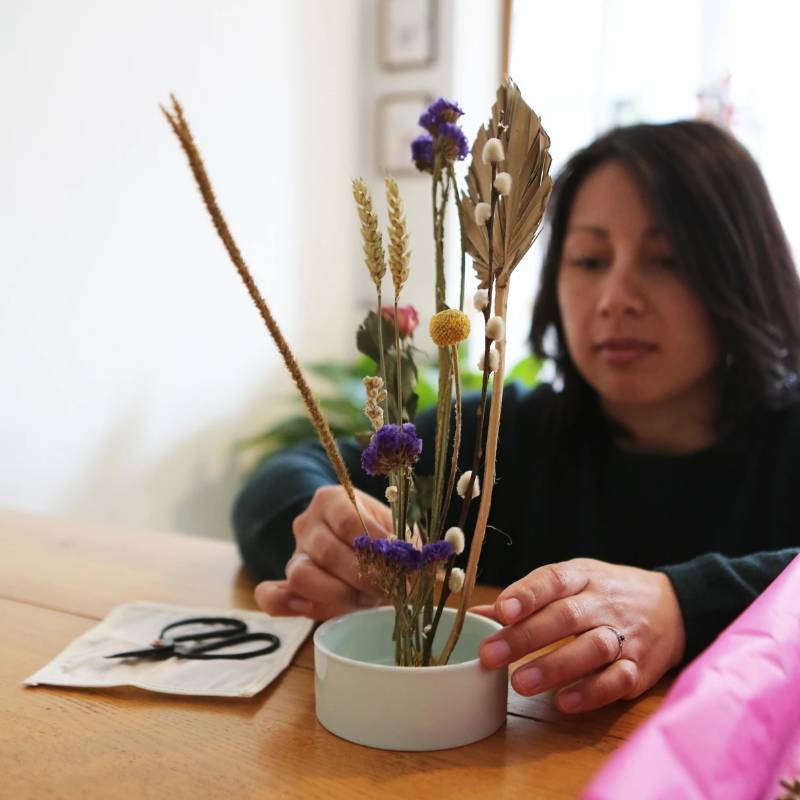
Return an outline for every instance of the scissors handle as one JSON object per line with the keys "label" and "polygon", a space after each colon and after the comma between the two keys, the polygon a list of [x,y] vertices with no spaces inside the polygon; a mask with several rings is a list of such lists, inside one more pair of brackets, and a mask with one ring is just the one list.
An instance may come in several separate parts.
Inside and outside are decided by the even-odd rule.
{"label": "scissors handle", "polygon": [[[179,645],[174,646],[172,653],[175,657],[202,660],[225,659],[234,659],[239,660],[248,659],[260,655],[272,653],[280,647],[280,639],[276,635],[268,633],[242,633],[194,647],[186,647]],[[230,653],[216,653],[210,652],[238,644],[251,641],[268,641],[269,645],[261,649]]]}
{"label": "scissors handle", "polygon": [[[248,633],[247,624],[240,620],[227,617],[202,617],[179,620],[166,626],[160,631],[159,638],[154,641],[149,648],[113,654],[105,658],[137,658],[149,660],[165,660],[171,657],[202,660],[223,659],[241,660],[274,652],[281,646],[280,640],[276,635],[268,633]],[[211,653],[232,645],[250,641],[265,641],[269,643],[266,647],[260,649],[229,653]],[[190,625],[207,625],[216,626],[210,631],[199,633],[189,633],[177,636],[167,636],[168,632],[176,628]],[[182,643],[208,641],[208,643],[194,646]]]}
{"label": "scissors handle", "polygon": [[[161,646],[165,643],[174,643],[186,641],[201,641],[209,639],[227,638],[247,632],[247,624],[240,620],[229,617],[200,617],[180,620],[165,626],[161,631],[154,646]],[[166,633],[174,628],[197,624],[218,626],[214,629],[203,633],[190,633],[178,636],[165,637]]]}

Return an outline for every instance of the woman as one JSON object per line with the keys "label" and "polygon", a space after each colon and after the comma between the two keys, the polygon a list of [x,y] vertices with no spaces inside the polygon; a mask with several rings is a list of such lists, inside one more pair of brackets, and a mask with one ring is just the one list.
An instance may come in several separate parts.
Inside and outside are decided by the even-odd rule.
{"label": "woman", "polygon": [[[526,696],[558,686],[557,705],[565,713],[585,711],[644,692],[669,669],[695,656],[765,588],[797,553],[800,536],[793,530],[800,504],[800,409],[796,390],[800,365],[800,285],[784,235],[756,163],[731,136],[704,122],[682,122],[615,129],[575,155],[558,177],[549,208],[550,236],[534,311],[531,341],[535,352],[555,359],[562,389],[542,386],[526,395],[512,386],[505,392],[496,488],[478,580],[505,587],[494,605],[477,609],[505,624],[480,647],[483,664],[495,669],[571,634],[573,641],[516,671],[511,683]],[[362,532],[319,447],[311,446],[275,455],[256,474],[238,500],[233,516],[244,561],[262,582],[255,591],[258,604],[270,614],[304,614],[320,619],[380,600],[357,575],[349,542]],[[391,530],[390,513],[381,501],[383,486],[362,476],[355,445],[344,449],[373,533]],[[476,397],[466,402],[461,468],[471,465]],[[432,416],[422,415],[418,426],[424,442],[432,443]]]}

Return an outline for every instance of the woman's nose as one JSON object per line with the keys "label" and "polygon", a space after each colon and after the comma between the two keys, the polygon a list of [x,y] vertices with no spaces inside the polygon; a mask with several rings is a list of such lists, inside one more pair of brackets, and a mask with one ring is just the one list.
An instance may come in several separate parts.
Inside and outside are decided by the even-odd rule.
{"label": "woman's nose", "polygon": [[637,279],[630,267],[623,264],[614,264],[606,273],[600,289],[600,294],[598,300],[598,310],[602,317],[612,317],[618,315],[639,316],[645,311],[645,301]]}

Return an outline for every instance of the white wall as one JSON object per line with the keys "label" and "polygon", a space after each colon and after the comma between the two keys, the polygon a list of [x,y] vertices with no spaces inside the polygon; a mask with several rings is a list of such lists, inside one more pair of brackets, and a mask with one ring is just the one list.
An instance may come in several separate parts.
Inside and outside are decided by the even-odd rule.
{"label": "white wall", "polygon": [[226,536],[229,508],[238,480],[230,446],[276,417],[275,405],[291,391],[273,346],[208,221],[183,156],[157,107],[174,91],[183,103],[239,245],[300,358],[341,357],[352,353],[355,263],[359,246],[349,195],[351,175],[360,171],[359,84],[369,52],[360,0],[134,0],[0,0],[0,361],[3,377],[0,407],[0,506],[83,519]]}
{"label": "white wall", "polygon": [[[382,95],[399,91],[423,91],[456,99],[464,105],[469,138],[487,117],[499,76],[499,1],[440,0],[439,53],[431,67],[393,73],[379,69],[376,50],[377,0],[26,0],[0,0],[0,363],[5,377],[0,403],[0,506],[79,519],[221,536],[230,535],[229,510],[243,471],[232,444],[280,418],[294,392],[270,339],[212,228],[178,145],[157,107],[174,91],[183,105],[240,248],[300,360],[354,357],[356,324],[373,295],[362,261],[350,181],[357,174],[369,180],[379,210],[384,208],[382,176],[375,162],[375,107]],[[403,301],[418,305],[426,331],[433,300],[430,179],[422,175],[400,178],[412,240],[412,275]],[[452,252],[453,298],[455,303],[457,252]],[[450,220],[450,243],[457,246],[457,222]]]}

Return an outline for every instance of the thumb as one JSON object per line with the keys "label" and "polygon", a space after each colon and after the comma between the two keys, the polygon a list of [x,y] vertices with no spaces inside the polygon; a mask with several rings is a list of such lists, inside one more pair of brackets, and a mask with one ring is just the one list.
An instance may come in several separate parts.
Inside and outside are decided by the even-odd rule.
{"label": "thumb", "polygon": [[502,622],[497,615],[494,604],[488,604],[484,605],[477,605],[467,609],[471,612],[478,615],[486,617],[495,621]]}

